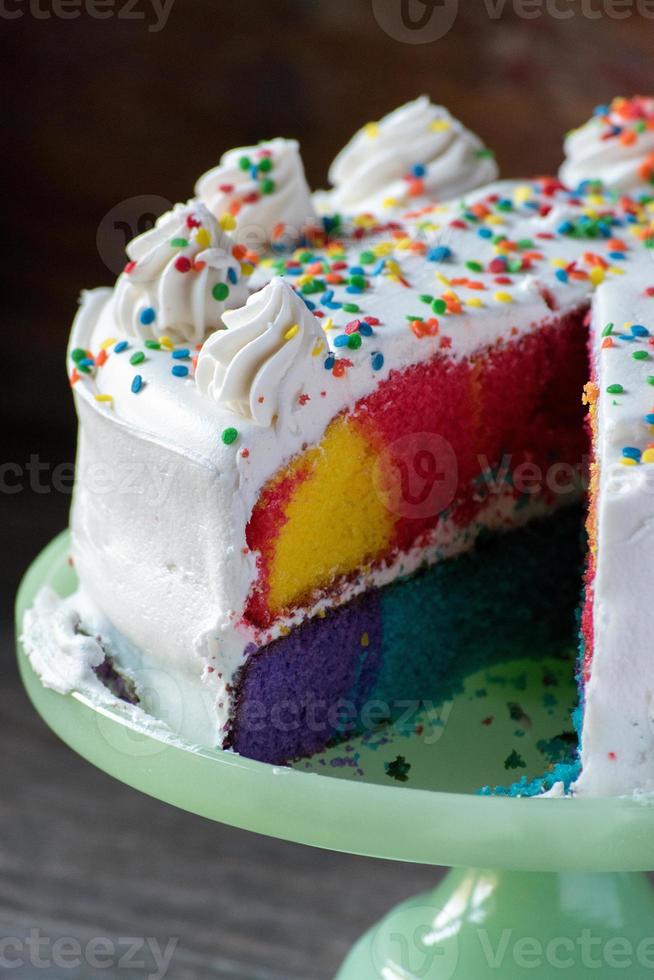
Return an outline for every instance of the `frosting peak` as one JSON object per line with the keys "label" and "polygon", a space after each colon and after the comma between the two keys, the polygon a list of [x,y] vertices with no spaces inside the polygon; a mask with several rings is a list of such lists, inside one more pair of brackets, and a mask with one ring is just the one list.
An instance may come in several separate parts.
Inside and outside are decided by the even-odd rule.
{"label": "frosting peak", "polygon": [[318,219],[312,203],[310,190],[307,184],[297,141],[291,139],[277,138],[255,146],[232,149],[223,155],[218,166],[205,173],[197,182],[195,192],[226,230],[234,230],[236,240],[256,249],[271,242],[291,245],[301,238],[304,230],[315,225]]}
{"label": "frosting peak", "polygon": [[128,263],[117,281],[113,298],[113,309],[116,322],[125,334],[143,339],[155,339],[165,334],[175,342],[201,342],[208,332],[220,326],[223,311],[243,303],[248,293],[238,257],[240,253],[234,242],[220,228],[212,214],[199,201],[191,201],[186,204],[178,204],[170,211],[160,217],[152,229],[132,240],[127,247]]}
{"label": "frosting peak", "polygon": [[349,212],[366,210],[377,211],[386,207],[401,206],[416,197],[447,200],[494,180],[498,172],[494,157],[477,136],[467,129],[443,107],[432,104],[426,95],[393,111],[378,122],[369,123],[356,133],[335,158],[329,170],[329,179],[335,189],[329,195],[329,206]]}
{"label": "frosting peak", "polygon": [[559,171],[560,180],[567,186],[575,190],[584,181],[599,181],[608,189],[624,192],[652,189],[654,182],[654,97],[636,96],[630,99],[615,97],[609,105],[598,106],[590,120],[568,134],[564,142],[565,160]]}
{"label": "frosting peak", "polygon": [[226,314],[224,319],[227,329],[217,331],[208,338],[199,354],[195,378],[200,390],[220,404],[262,426],[268,426],[288,408],[292,411],[296,398],[309,378],[322,369],[319,355],[326,347],[323,331],[303,301],[283,278],[276,277],[261,290],[251,295],[244,307]]}

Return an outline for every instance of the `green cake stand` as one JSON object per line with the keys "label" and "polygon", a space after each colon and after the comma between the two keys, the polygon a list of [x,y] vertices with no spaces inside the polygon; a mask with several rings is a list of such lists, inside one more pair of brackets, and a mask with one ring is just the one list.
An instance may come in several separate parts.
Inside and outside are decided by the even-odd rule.
{"label": "green cake stand", "polygon": [[[453,702],[406,717],[401,725],[338,746],[292,768],[264,765],[226,752],[174,745],[139,730],[127,707],[100,711],[81,695],[63,696],[43,687],[19,645],[19,665],[29,697],[48,726],[76,752],[114,777],[160,800],[216,821],[298,843],[381,858],[455,867],[437,888],[394,909],[357,943],[339,972],[337,980],[517,980],[568,977],[575,980],[611,975],[641,980],[654,975],[654,900],[645,871],[654,869],[654,806],[648,801],[628,799],[513,799],[477,795],[483,783],[508,784],[523,775],[534,776],[562,753],[570,737],[569,711],[574,699],[569,651],[550,661],[513,663],[469,678],[462,693]],[[64,596],[75,588],[75,575],[68,562],[68,536],[63,533],[48,546],[26,573],[17,600],[18,623],[40,587],[48,583]]]}

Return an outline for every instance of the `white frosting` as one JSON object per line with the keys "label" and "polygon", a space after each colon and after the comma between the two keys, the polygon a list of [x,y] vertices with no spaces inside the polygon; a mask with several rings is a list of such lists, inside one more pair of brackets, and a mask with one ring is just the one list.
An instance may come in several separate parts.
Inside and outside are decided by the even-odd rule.
{"label": "white frosting", "polygon": [[497,167],[494,159],[478,137],[467,129],[442,106],[433,105],[425,95],[399,108],[376,123],[371,123],[359,130],[337,156],[329,169],[329,179],[334,188],[328,195],[316,198],[322,210],[342,211],[349,214],[362,211],[380,212],[389,207],[406,206],[413,198],[445,201],[497,179]]}
{"label": "white frosting", "polygon": [[635,98],[630,100],[614,99],[610,106],[602,107],[582,126],[568,134],[564,143],[565,160],[560,169],[559,176],[568,187],[576,188],[584,181],[601,181],[604,186],[613,190],[632,193],[641,190],[652,192],[651,175],[654,171],[654,98]]}
{"label": "white frosting", "polygon": [[[594,647],[590,679],[586,687],[581,778],[574,789],[581,795],[602,796],[628,794],[636,788],[645,793],[654,792],[654,671],[652,663],[652,638],[654,634],[652,559],[654,552],[654,462],[623,465],[625,447],[644,451],[654,439],[654,427],[645,420],[654,410],[654,386],[647,380],[654,375],[654,348],[650,342],[654,335],[654,301],[644,290],[654,283],[654,268],[651,275],[631,277],[628,283],[607,283],[596,295],[593,312],[593,346],[598,389],[598,435],[596,452],[599,463],[599,485],[597,521],[598,562],[594,587]],[[613,323],[612,345],[601,347],[607,323]],[[631,329],[634,324],[649,331],[649,336],[634,337]],[[606,389],[618,383],[624,392],[613,394]],[[648,353],[645,359],[633,358],[634,353]]]}
{"label": "white frosting", "polygon": [[201,342],[209,331],[220,326],[223,312],[246,301],[247,291],[238,260],[233,255],[234,242],[220,228],[215,219],[201,203],[192,201],[187,204],[179,204],[158,219],[154,228],[135,238],[126,248],[130,262],[116,283],[113,301],[116,326],[124,335],[146,339],[156,339],[164,335],[175,341]]}
{"label": "white frosting", "polygon": [[[251,295],[243,308],[224,315],[225,330],[217,331],[208,338],[199,354],[196,372],[196,382],[201,391],[217,402],[260,425],[270,425],[280,413],[289,414],[297,409],[297,400],[309,380],[322,372],[322,364],[317,359],[327,348],[324,333],[304,302],[283,278],[275,278],[261,290]],[[290,405],[281,400],[284,392],[293,393]]]}
{"label": "white frosting", "polygon": [[307,228],[315,226],[318,220],[306,179],[297,141],[291,139],[277,138],[255,146],[232,149],[223,155],[218,166],[205,173],[196,183],[195,192],[215,216],[229,227],[233,226],[235,240],[257,250],[269,242],[288,245],[300,239]]}
{"label": "white frosting", "polygon": [[[105,618],[82,589],[62,599],[50,586],[44,586],[38,593],[31,608],[25,613],[21,642],[31,664],[45,686],[61,694],[77,694],[96,707],[109,709],[122,715],[127,723],[167,744],[181,744],[175,731],[180,729],[178,710],[175,717],[169,717],[170,725],[164,721],[160,697],[155,703],[147,699],[153,688],[150,668],[139,663],[139,655]],[[121,675],[130,681],[142,703],[132,704],[120,699],[102,681],[94,669],[102,664],[108,654],[120,664]],[[162,691],[165,687],[158,676],[157,681]],[[150,746],[148,752],[157,751]],[[178,702],[180,692],[177,687]]]}

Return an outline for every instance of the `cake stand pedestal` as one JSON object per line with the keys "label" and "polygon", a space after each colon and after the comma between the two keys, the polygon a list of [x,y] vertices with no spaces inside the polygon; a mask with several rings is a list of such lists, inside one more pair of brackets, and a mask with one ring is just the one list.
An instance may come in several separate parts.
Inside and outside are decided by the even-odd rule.
{"label": "cake stand pedestal", "polygon": [[[76,752],[117,779],[156,798],[209,819],[291,841],[356,854],[475,870],[453,870],[436,890],[398,906],[358,942],[339,971],[337,980],[466,980],[569,977],[575,980],[613,975],[641,980],[654,975],[654,900],[644,870],[654,869],[654,807],[650,802],[627,799],[513,799],[477,796],[473,790],[484,782],[509,782],[515,775],[508,768],[537,772],[542,745],[554,745],[573,692],[564,693],[556,665],[513,664],[474,679],[437,719],[429,738],[423,725],[394,736],[348,744],[292,768],[265,765],[225,752],[175,744],[141,731],[125,706],[99,709],[80,694],[64,696],[43,687],[19,644],[19,666],[28,695],[45,722]],[[74,573],[67,562],[68,540],[65,534],[54,540],[31,566],[22,583],[17,602],[18,623],[41,585],[49,584],[64,596],[76,587]]]}

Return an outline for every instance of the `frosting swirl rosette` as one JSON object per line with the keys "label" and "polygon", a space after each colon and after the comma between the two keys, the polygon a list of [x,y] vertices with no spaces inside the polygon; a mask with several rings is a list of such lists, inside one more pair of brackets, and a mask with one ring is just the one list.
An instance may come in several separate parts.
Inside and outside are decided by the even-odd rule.
{"label": "frosting swirl rosette", "polygon": [[321,210],[341,211],[348,213],[367,211],[378,212],[388,208],[405,205],[416,198],[444,201],[495,180],[498,173],[494,157],[477,136],[467,129],[443,107],[432,104],[426,95],[398,108],[377,122],[369,123],[359,130],[333,161],[329,171],[329,178],[334,190],[317,196],[316,201]]}
{"label": "frosting swirl rosette", "polygon": [[221,229],[212,214],[199,201],[191,201],[186,204],[179,204],[158,219],[154,227],[130,242],[126,249],[129,261],[116,283],[113,298],[113,310],[116,323],[125,334],[143,339],[155,339],[165,334],[174,342],[201,342],[209,332],[221,326],[223,311],[243,304],[248,292],[240,261],[242,250]]}
{"label": "frosting swirl rosette", "polygon": [[286,410],[292,410],[298,394],[315,374],[320,377],[321,363],[319,355],[326,349],[324,334],[317,320],[286,280],[277,276],[261,290],[251,295],[243,308],[224,314],[226,329],[217,331],[206,340],[199,354],[195,376],[196,384],[203,393],[228,409],[263,426],[268,426]]}
{"label": "frosting swirl rosette", "polygon": [[233,231],[235,239],[251,248],[260,248],[271,242],[292,245],[300,239],[307,228],[314,227],[318,222],[307,183],[297,141],[291,139],[277,138],[254,146],[229,150],[222,157],[218,166],[205,173],[197,182],[195,192],[226,230]]}
{"label": "frosting swirl rosette", "polygon": [[653,190],[654,178],[654,97],[636,96],[630,99],[615,97],[609,105],[598,106],[590,120],[567,135],[564,144],[565,160],[559,171],[560,180],[569,188],[576,189],[585,181],[600,181],[605,188],[619,192],[633,192],[637,190]]}

